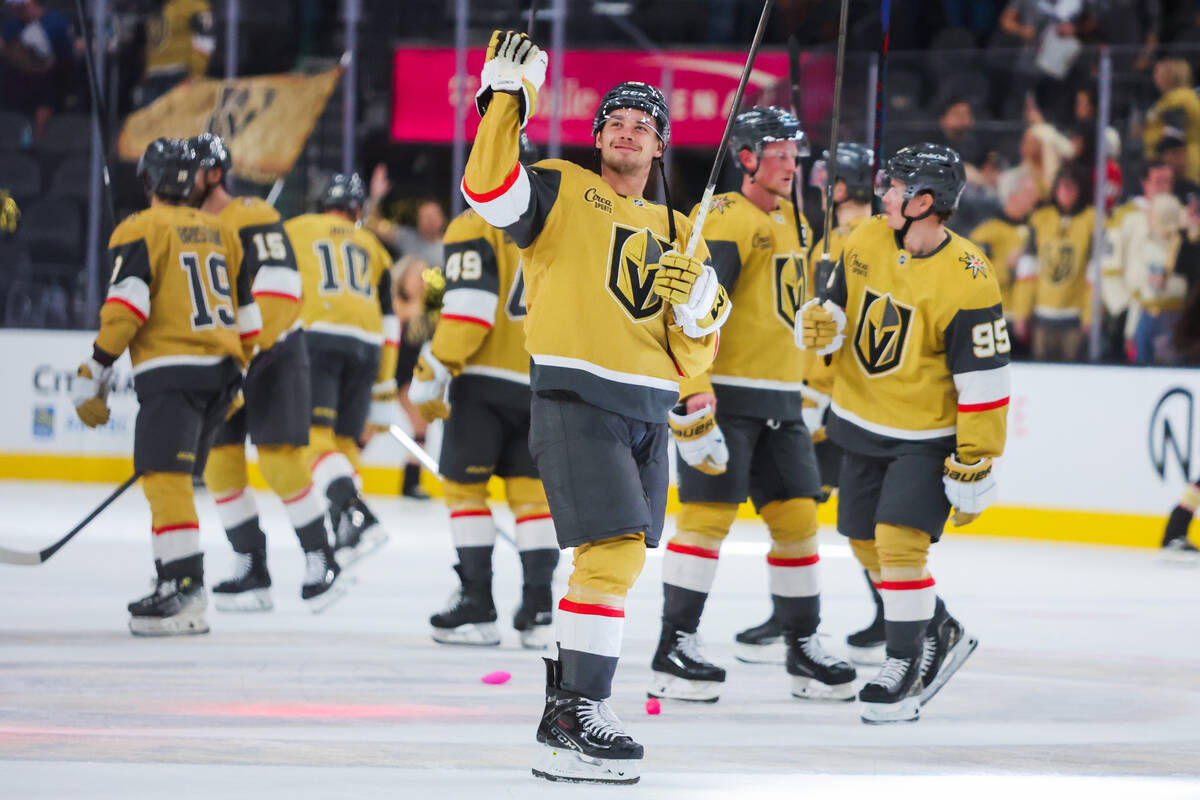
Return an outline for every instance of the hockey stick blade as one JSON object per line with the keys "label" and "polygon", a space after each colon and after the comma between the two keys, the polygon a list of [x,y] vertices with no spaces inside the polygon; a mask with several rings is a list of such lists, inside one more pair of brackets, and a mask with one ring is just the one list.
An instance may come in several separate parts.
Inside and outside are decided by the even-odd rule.
{"label": "hockey stick blade", "polygon": [[45,562],[82,530],[141,477],[142,472],[135,472],[115,490],[67,534],[54,543],[40,551],[34,552],[15,551],[7,548],[0,547],[0,563],[24,566],[35,566]]}

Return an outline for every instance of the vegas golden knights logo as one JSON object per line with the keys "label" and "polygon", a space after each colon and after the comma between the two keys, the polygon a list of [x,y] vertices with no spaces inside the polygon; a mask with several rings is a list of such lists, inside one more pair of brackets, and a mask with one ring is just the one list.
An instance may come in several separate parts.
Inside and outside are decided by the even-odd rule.
{"label": "vegas golden knights logo", "polygon": [[789,329],[793,329],[797,310],[804,303],[808,296],[807,275],[804,260],[794,254],[774,255],[774,285],[777,314]]}
{"label": "vegas golden knights logo", "polygon": [[671,246],[668,241],[656,236],[646,228],[637,229],[614,223],[612,240],[610,246],[607,289],[634,322],[643,322],[656,316],[662,308],[662,300],[652,289],[659,258]]}
{"label": "vegas golden knights logo", "polygon": [[1074,272],[1076,264],[1076,251],[1074,245],[1069,242],[1061,242],[1056,245],[1052,243],[1048,246],[1049,254],[1048,260],[1049,272],[1048,279],[1051,284],[1060,284],[1070,279]]}
{"label": "vegas golden knights logo", "polygon": [[879,294],[866,287],[864,294],[854,341],[854,348],[859,361],[870,376],[877,376],[893,371],[901,365],[904,355],[906,341],[912,322],[913,308],[898,303],[888,294]]}

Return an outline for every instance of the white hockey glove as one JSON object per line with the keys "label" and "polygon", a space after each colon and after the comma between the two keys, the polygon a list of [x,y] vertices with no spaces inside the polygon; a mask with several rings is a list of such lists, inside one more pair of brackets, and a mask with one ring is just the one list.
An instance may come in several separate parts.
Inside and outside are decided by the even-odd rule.
{"label": "white hockey glove", "polygon": [[80,365],[72,382],[72,397],[76,412],[82,422],[89,427],[97,427],[105,424],[109,421],[110,415],[106,399],[113,383],[113,368],[102,366],[94,357],[90,357]]}
{"label": "white hockey glove", "polygon": [[794,329],[795,343],[798,348],[804,350],[815,350],[817,355],[829,355],[837,351],[843,344],[846,321],[844,310],[830,300],[826,300],[823,304],[818,302],[817,298],[812,298],[799,308]]}
{"label": "white hockey glove", "polygon": [[660,257],[653,284],[653,291],[672,305],[674,321],[690,338],[702,338],[719,329],[728,317],[732,305],[725,289],[721,286],[714,269],[695,258],[671,249]]}
{"label": "white hockey glove", "polygon": [[494,92],[507,92],[516,94],[521,100],[522,106],[520,113],[522,128],[534,113],[538,94],[544,82],[548,63],[548,54],[532,42],[526,34],[520,32],[494,30],[488,48],[485,62],[481,72],[481,84],[475,98],[477,110],[481,116],[485,113]]}
{"label": "white hockey glove", "polygon": [[427,422],[447,418],[450,412],[449,391],[452,376],[448,369],[432,354],[431,342],[426,342],[421,350],[408,391],[409,401],[416,406],[423,419]]}
{"label": "white hockey glove", "polygon": [[729,453],[723,434],[716,422],[712,406],[705,406],[690,414],[682,415],[673,410],[669,414],[669,424],[679,449],[680,456],[687,464],[708,475],[718,475],[725,472],[729,457]]}
{"label": "white hockey glove", "polygon": [[386,432],[392,424],[401,424],[401,408],[399,404],[399,395],[395,380],[385,380],[374,385],[372,389],[371,402],[368,414],[368,425],[374,429]]}
{"label": "white hockey glove", "polygon": [[994,501],[997,491],[995,480],[992,473],[993,459],[986,458],[974,464],[965,465],[958,461],[954,454],[946,458],[944,463],[943,480],[946,496],[954,510],[951,522],[957,527],[968,524],[976,519]]}

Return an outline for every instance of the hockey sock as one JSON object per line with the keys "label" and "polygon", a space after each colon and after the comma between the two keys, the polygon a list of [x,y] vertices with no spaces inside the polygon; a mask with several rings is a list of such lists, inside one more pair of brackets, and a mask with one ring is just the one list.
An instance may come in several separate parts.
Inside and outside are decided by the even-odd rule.
{"label": "hockey sock", "polygon": [[266,540],[260,526],[254,494],[248,487],[247,470],[244,444],[217,446],[210,451],[204,473],[204,482],[214,498],[219,519],[226,532],[227,538],[235,552],[246,553],[265,548]]}
{"label": "hockey sock", "polygon": [[490,580],[492,573],[492,558],[496,532],[494,521],[487,503],[488,493],[487,483],[462,483],[443,479],[443,491],[450,514],[450,525],[451,537],[459,559],[460,575],[464,581],[485,579]]}
{"label": "hockey sock", "polygon": [[886,650],[888,657],[909,658],[920,656],[925,632],[934,614],[937,600],[935,583],[926,566],[930,538],[928,534],[908,527],[878,524],[876,528],[876,548],[880,560],[882,579],[879,589],[883,599],[887,642]]}
{"label": "hockey sock", "polygon": [[186,473],[147,472],[142,479],[143,489],[151,508],[153,536],[153,552],[155,560],[163,565],[164,569],[172,568],[173,563],[193,557],[202,559],[199,544],[199,525],[193,499],[192,476]]}
{"label": "hockey sock", "polygon": [[767,503],[760,512],[771,533],[773,545],[767,556],[770,589],[774,608],[774,617],[784,629],[803,637],[815,633],[819,625],[819,563],[815,501],[809,497]]}
{"label": "hockey sock", "polygon": [[640,573],[645,561],[645,541],[642,532],[580,545],[575,548],[574,565],[567,594],[560,602],[556,616],[563,689],[596,700],[603,700],[609,696],[620,653],[626,594]]}
{"label": "hockey sock", "polygon": [[1172,511],[1168,518],[1163,538],[1164,545],[1174,541],[1186,538],[1195,512],[1178,504]]}
{"label": "hockey sock", "polygon": [[178,580],[190,577],[195,585],[203,586],[203,553],[196,553],[192,555],[166,563],[156,560],[156,572],[159,580]]}
{"label": "hockey sock", "polygon": [[304,551],[320,549],[328,546],[328,535],[325,525],[326,503],[321,493],[315,491],[310,472],[303,459],[303,454],[300,448],[284,445],[263,445],[259,447],[260,467],[267,482],[284,503],[285,510]]}
{"label": "hockey sock", "polygon": [[349,478],[352,488],[355,472],[354,467],[350,460],[339,450],[335,441],[332,428],[313,425],[310,429],[310,443],[305,453],[305,460],[309,464],[313,482],[319,494],[328,495],[332,483],[339,478]]}
{"label": "hockey sock", "polygon": [[549,587],[559,559],[559,546],[553,521],[541,482],[537,479],[524,477],[514,477],[505,479],[506,496],[515,518],[514,536],[523,566],[524,582],[526,586]]}
{"label": "hockey sock", "polygon": [[696,631],[708,596],[714,583],[719,557],[719,549],[737,514],[737,504],[703,503],[683,503],[678,520],[678,531],[667,545],[663,565],[663,620],[680,630],[691,633]]}

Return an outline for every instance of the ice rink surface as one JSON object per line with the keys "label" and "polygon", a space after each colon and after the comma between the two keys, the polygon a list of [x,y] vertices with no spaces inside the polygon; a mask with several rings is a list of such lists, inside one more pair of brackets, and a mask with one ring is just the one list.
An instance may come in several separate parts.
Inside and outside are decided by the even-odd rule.
{"label": "ice rink surface", "polygon": [[[611,704],[648,752],[636,787],[586,787],[538,782],[529,773],[545,681],[539,654],[521,650],[509,623],[519,595],[519,560],[506,543],[497,543],[495,593],[506,639],[500,648],[449,648],[430,641],[426,620],[454,589],[453,558],[442,505],[375,497],[373,504],[393,536],[387,547],[355,568],[353,592],[317,617],[298,599],[303,560],[277,499],[259,492],[274,584],[275,612],[243,616],[208,610],[211,635],[137,640],[127,633],[125,604],[150,590],[149,508],[135,488],[48,562],[38,567],[0,566],[0,798],[247,797],[539,798],[543,797],[788,798],[1200,798],[1200,566],[1165,565],[1153,551],[953,536],[934,548],[931,567],[950,609],[982,642],[971,659],[913,725],[867,727],[852,704],[815,704],[790,698],[783,666],[743,665],[732,657],[733,633],[767,618],[765,528],[740,521],[726,546],[701,630],[709,657],[730,671],[721,701],[711,706],[664,702],[660,716],[644,713],[649,662],[659,631],[661,557],[653,552],[628,604],[625,649]],[[109,492],[112,487],[0,482],[0,545],[36,551],[58,538]],[[834,650],[873,613],[863,578],[843,541],[834,532],[822,532],[823,631]],[[225,578],[231,559],[208,496],[200,495],[208,583]],[[479,678],[498,669],[513,673],[505,686],[484,685]]]}

